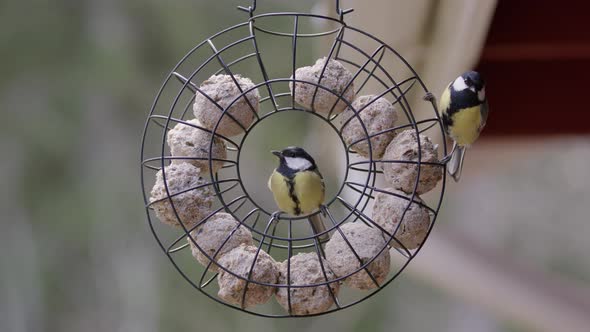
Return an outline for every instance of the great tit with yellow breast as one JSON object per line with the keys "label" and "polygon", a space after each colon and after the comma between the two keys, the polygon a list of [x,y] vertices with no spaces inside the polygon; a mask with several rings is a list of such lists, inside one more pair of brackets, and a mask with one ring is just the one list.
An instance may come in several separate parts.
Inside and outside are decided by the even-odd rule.
{"label": "great tit with yellow breast", "polygon": [[[313,213],[322,207],[325,197],[325,185],[321,174],[313,158],[303,149],[299,147],[288,147],[280,151],[273,151],[271,152],[279,158],[279,166],[274,170],[269,179],[268,183],[268,187],[273,194],[276,203],[281,212],[285,212],[294,216],[299,216]],[[309,218],[313,229],[316,234],[325,231],[325,227],[319,214],[315,214]],[[319,237],[321,240],[325,240],[329,237],[326,233]]]}
{"label": "great tit with yellow breast", "polygon": [[485,83],[480,74],[474,71],[468,71],[449,83],[441,95],[439,106],[439,110],[443,125],[446,135],[452,139],[454,143],[451,153],[443,159],[443,162],[448,162],[447,168],[448,172],[456,182],[460,179],[466,149],[477,140],[486,123],[488,115],[488,103],[485,91]]}

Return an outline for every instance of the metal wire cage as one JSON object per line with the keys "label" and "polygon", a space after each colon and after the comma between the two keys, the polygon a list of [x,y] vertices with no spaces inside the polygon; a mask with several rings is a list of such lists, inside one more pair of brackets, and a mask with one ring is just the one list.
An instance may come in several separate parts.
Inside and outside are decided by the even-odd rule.
{"label": "metal wire cage", "polygon": [[[319,315],[336,311],[352,306],[376,294],[399,275],[420,250],[435,222],[442,203],[446,180],[443,163],[433,163],[443,169],[443,182],[420,201],[416,193],[423,164],[421,153],[421,139],[418,139],[418,160],[414,162],[373,158],[370,138],[387,133],[410,129],[419,134],[427,132],[445,142],[444,130],[433,101],[416,98],[418,105],[411,105],[410,96],[419,97],[429,94],[426,86],[412,67],[397,51],[369,33],[346,24],[343,18],[353,9],[342,9],[336,0],[336,17],[304,13],[283,12],[255,14],[256,0],[250,7],[238,7],[249,14],[249,19],[215,34],[190,50],[171,71],[158,92],[145,125],[141,149],[141,181],[149,226],[161,248],[181,275],[194,287],[212,299],[227,306],[263,317],[301,317],[291,311],[291,289],[306,287],[327,287],[334,303],[330,310],[303,316]],[[278,214],[262,205],[244,184],[240,163],[244,156],[244,143],[261,122],[284,112],[302,112],[325,124],[338,135],[342,144],[345,166],[341,183],[334,195],[326,200],[323,212],[329,225],[325,232],[316,234],[310,226],[309,216],[294,217]],[[256,258],[246,277],[220,266],[224,271],[246,282],[243,299],[250,285],[256,284],[277,288],[287,288],[289,307],[287,311],[272,302],[251,308],[227,303],[217,297],[216,273],[210,267],[217,262],[220,248],[213,254],[202,250],[190,233],[218,212],[229,213],[252,233],[257,248],[256,257],[263,249],[277,260],[287,259],[287,283],[271,284],[250,279]],[[364,109],[354,109],[352,101],[322,85],[321,77],[317,83],[305,82],[316,87],[315,93],[324,90],[335,95],[355,112],[353,118],[360,122],[369,148],[369,158],[358,157],[352,146],[342,138],[342,128],[346,123],[338,123],[339,113],[321,114],[297,105],[288,85],[303,81],[296,79],[295,70],[309,59],[309,49],[325,45],[324,56],[339,61],[351,70],[357,96],[371,89],[379,97],[386,97],[402,112],[403,123],[376,133],[370,133],[358,114]],[[232,104],[254,89],[260,90],[260,111],[254,113],[254,122],[248,127],[242,126],[243,134],[229,138],[217,132],[221,117],[213,130],[189,123],[190,110],[196,94],[203,93],[197,84],[214,74],[228,74],[239,88],[235,74],[250,77],[256,86],[242,91]],[[175,159],[199,159],[209,162],[209,172],[204,185],[215,190],[214,210],[193,226],[181,219],[172,198],[184,192],[172,193],[168,186],[165,166]],[[167,132],[179,123],[211,133],[208,158],[172,157],[166,142]],[[322,257],[325,234],[341,234],[359,260],[359,267],[355,272],[328,279]],[[349,222],[361,222],[378,229],[398,246],[384,245],[372,259],[361,260],[340,228]],[[411,204],[417,204],[429,210],[431,222],[423,242],[417,249],[407,249],[395,236]],[[392,195],[408,201],[395,232],[389,233],[371,219],[371,207],[377,193]],[[416,163],[418,171],[413,192],[406,197],[387,190],[380,167],[388,163]],[[290,280],[290,258],[300,252],[316,252],[325,281],[309,285],[293,285]],[[162,171],[167,197],[161,199],[169,201],[181,228],[175,229],[158,222],[153,214],[149,193],[157,171]],[[376,287],[369,291],[343,291],[336,295],[329,286],[363,270],[370,276]],[[382,251],[392,252],[392,267],[386,281],[379,283],[367,268]],[[218,159],[211,155],[215,138],[221,138],[227,145],[227,159]],[[211,261],[203,268],[191,257],[188,239]],[[213,172],[214,161],[225,163],[219,171]],[[226,117],[230,106],[219,109]],[[229,232],[223,244],[234,234],[237,228]],[[447,148],[443,143],[442,154],[447,155]]]}

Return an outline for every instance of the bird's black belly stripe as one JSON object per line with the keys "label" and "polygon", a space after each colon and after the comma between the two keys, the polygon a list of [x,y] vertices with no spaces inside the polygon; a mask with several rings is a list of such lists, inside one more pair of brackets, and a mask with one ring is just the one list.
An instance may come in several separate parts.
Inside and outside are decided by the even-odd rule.
{"label": "bird's black belly stripe", "polygon": [[289,189],[289,195],[295,204],[294,212],[296,216],[301,214],[300,202],[298,198],[295,193],[295,189],[294,178],[295,177],[291,178],[286,177],[285,179]]}

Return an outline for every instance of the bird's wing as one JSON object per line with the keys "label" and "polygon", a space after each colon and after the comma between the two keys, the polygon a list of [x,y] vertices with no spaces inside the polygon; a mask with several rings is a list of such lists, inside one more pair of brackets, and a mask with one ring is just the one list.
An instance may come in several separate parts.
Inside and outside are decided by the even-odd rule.
{"label": "bird's wing", "polygon": [[272,179],[274,172],[273,172],[269,178],[267,184],[268,189],[272,192],[272,187],[271,185]]}
{"label": "bird's wing", "polygon": [[313,171],[320,177],[322,186],[322,189],[325,193],[325,184],[324,179],[322,175],[317,168]]}
{"label": "bird's wing", "polygon": [[485,126],[486,125],[489,111],[489,106],[487,100],[481,105],[480,113],[481,111],[481,122],[479,127],[479,131],[481,131]]}
{"label": "bird's wing", "polygon": [[439,100],[438,110],[441,115],[442,116],[450,106],[451,104],[451,88],[450,86],[452,82],[447,85],[447,86],[443,91]]}

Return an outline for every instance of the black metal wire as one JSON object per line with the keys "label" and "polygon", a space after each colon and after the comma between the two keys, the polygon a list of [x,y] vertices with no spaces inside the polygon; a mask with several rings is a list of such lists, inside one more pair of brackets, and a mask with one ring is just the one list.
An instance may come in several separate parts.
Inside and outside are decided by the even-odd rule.
{"label": "black metal wire", "polygon": [[[421,249],[432,229],[441,206],[446,182],[445,164],[422,162],[420,134],[438,125],[437,132],[444,143],[446,137],[434,101],[429,100],[433,113],[431,118],[416,120],[406,96],[411,92],[425,94],[429,92],[417,73],[398,52],[371,34],[345,24],[343,17],[353,9],[342,9],[339,0],[335,0],[337,18],[307,13],[272,13],[254,14],[257,7],[255,0],[249,7],[238,7],[250,15],[247,21],[220,31],[196,46],[172,69],[157,94],[145,124],[141,149],[141,182],[149,227],[161,248],[181,275],[194,287],[212,299],[227,306],[262,317],[303,317],[294,314],[292,309],[291,288],[327,287],[336,307],[325,312],[305,316],[315,316],[347,308],[371,297],[397,277]],[[346,156],[346,168],[343,181],[333,198],[328,200],[322,210],[313,214],[324,213],[331,225],[323,232],[315,234],[311,231],[308,236],[294,236],[292,223],[309,220],[310,215],[295,217],[276,214],[261,207],[245,188],[241,179],[240,164],[243,143],[258,124],[276,114],[289,111],[304,112],[324,121],[338,134]],[[296,77],[298,44],[299,38],[313,38],[333,36],[333,40],[326,58],[336,60],[356,68],[353,78],[339,94],[320,84],[329,61],[325,62],[318,82],[301,81]],[[206,157],[181,157],[166,155],[166,137],[171,123],[187,125],[210,134],[209,151],[213,149],[214,139],[218,138],[228,143],[227,151],[235,151],[235,158],[215,158],[210,154]],[[247,276],[243,277],[216,263],[221,250],[240,227],[250,229],[257,244],[255,256]],[[417,137],[418,161],[392,160],[377,160],[372,153],[372,138],[405,129],[412,129]],[[175,193],[170,192],[165,168],[173,160],[208,160],[210,181]],[[324,260],[322,235],[338,232],[358,261],[358,267],[353,273],[329,279]],[[179,217],[173,198],[187,192],[206,187],[212,188],[220,205],[191,227]],[[407,123],[371,134],[359,115],[372,103],[389,94],[405,115]],[[213,74],[226,73],[241,92],[225,109],[201,90],[194,80],[215,59],[220,66]],[[264,50],[257,41],[266,35],[290,39],[291,48],[291,77],[270,77],[261,55]],[[237,219],[238,223],[228,234],[214,254],[204,251],[190,233],[210,220],[217,212],[227,212]],[[386,243],[375,256],[368,260],[361,258],[340,228],[345,222],[361,222],[382,232]],[[395,235],[412,203],[427,209],[432,217],[428,231],[420,246],[412,251],[405,247]],[[412,193],[406,196],[391,192],[379,186],[377,179],[383,173],[376,168],[378,163],[412,164],[417,166],[417,176]],[[243,307],[250,284],[287,289],[287,314],[274,314]],[[268,283],[252,280],[252,271],[264,246],[269,254],[274,249],[287,251],[287,284]],[[407,204],[394,231],[389,232],[372,220],[366,212],[375,192],[406,200]],[[200,93],[217,107],[222,115],[212,130],[189,123],[185,118],[194,98],[190,99],[182,109],[180,116],[173,116],[185,90],[194,95]],[[328,114],[324,115],[299,107],[294,100],[295,93],[279,91],[278,84],[291,83],[294,91],[298,82],[314,86],[313,109],[317,93],[320,89],[337,97]],[[324,280],[315,284],[292,285],[291,259],[296,251],[312,250],[316,252]],[[209,286],[217,278],[219,271],[208,277],[212,265],[246,282],[240,306],[229,304],[219,299]],[[442,168],[443,178],[436,205],[430,206],[416,197],[422,165]],[[343,304],[330,285],[342,282],[355,273],[366,273],[376,286],[374,290]],[[151,207],[158,202],[167,202],[172,208],[181,228],[180,232],[172,242],[163,239],[158,228],[160,224],[152,222]],[[385,282],[379,283],[368,268],[377,257],[389,249],[396,249],[404,263]],[[189,242],[209,260],[197,281],[189,275],[176,259],[176,255],[189,247]],[[361,74],[367,75],[360,84],[354,84],[357,96],[372,79],[383,88],[368,104],[357,110],[344,95]],[[247,89],[240,87],[232,69],[237,65],[254,59],[262,76],[262,81]],[[254,116],[254,122],[248,127],[236,120],[227,110],[241,99],[245,99]],[[166,197],[150,202],[146,183],[152,182],[154,171],[161,171]],[[301,17],[338,25],[333,29],[316,33],[300,33]],[[218,134],[218,127],[225,116],[238,123],[245,133],[237,139]],[[360,123],[364,137],[348,144],[342,136],[342,128],[353,119]],[[293,32],[280,32],[260,25],[268,17],[292,19]],[[183,75],[180,68],[200,50],[207,47],[211,53],[193,72]],[[270,111],[259,114],[246,96],[257,88],[265,88],[269,95],[259,100],[261,110],[263,104],[271,103]],[[397,79],[381,65],[387,54],[410,72],[408,76]],[[170,93],[175,79],[182,84],[167,111],[162,114],[157,113],[164,93]],[[378,44],[374,50],[366,51],[346,38],[349,30]],[[337,103],[345,103],[355,114],[338,126],[335,121],[340,114],[333,114]],[[368,145],[369,157],[361,161],[351,161],[355,144],[365,141]],[[228,33],[243,31],[244,36],[218,49],[214,40]],[[250,42],[253,50],[236,56],[226,63],[224,54]],[[148,154],[146,145],[155,134],[160,142],[159,155]],[[213,174],[213,162],[224,162],[224,169],[235,171],[236,176]],[[282,222],[288,222],[287,235],[277,235],[277,226]],[[280,107],[278,101],[289,96],[290,106]],[[358,63],[347,55],[346,50],[365,60]],[[364,182],[350,177],[354,174],[365,174]],[[344,208],[343,216],[336,218],[333,211]],[[256,225],[266,218],[267,222],[263,231]],[[238,213],[245,206],[251,206],[245,216]],[[357,198],[351,202],[346,197],[353,195]],[[447,146],[443,145],[443,155],[447,155]]]}

